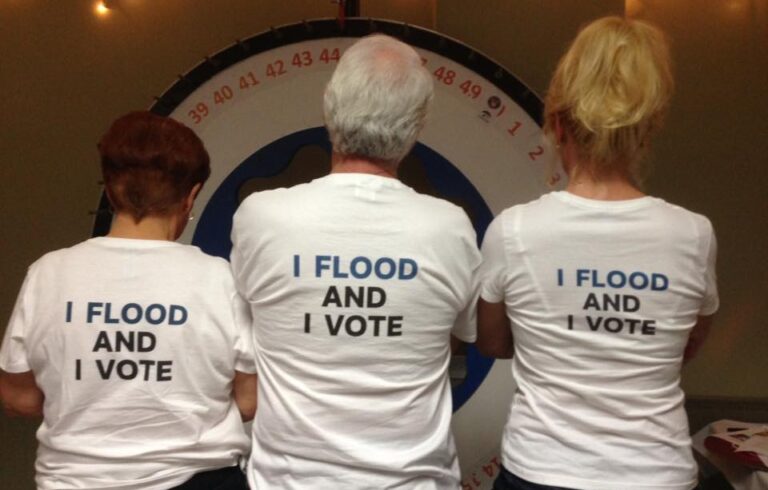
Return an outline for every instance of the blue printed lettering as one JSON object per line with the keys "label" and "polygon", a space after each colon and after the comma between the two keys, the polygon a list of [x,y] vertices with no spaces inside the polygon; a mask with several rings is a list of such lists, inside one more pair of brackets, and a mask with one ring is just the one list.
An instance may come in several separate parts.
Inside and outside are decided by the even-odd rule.
{"label": "blue printed lettering", "polygon": [[378,278],[383,279],[390,279],[396,274],[397,268],[395,263],[392,259],[388,258],[381,258],[376,261],[374,267],[375,273]]}
{"label": "blue printed lettering", "polygon": [[669,285],[669,280],[667,276],[658,273],[654,273],[651,277],[651,284],[652,282],[651,289],[654,291],[663,291],[668,289]]}
{"label": "blue printed lettering", "polygon": [[417,276],[418,270],[418,265],[415,260],[407,258],[402,258],[399,263],[399,267],[398,278],[401,280],[408,280],[412,279]]}
{"label": "blue printed lettering", "polygon": [[105,304],[98,302],[89,302],[87,305],[86,323],[93,323],[94,317],[101,316],[103,312],[100,308]]}
{"label": "blue printed lettering", "polygon": [[121,312],[121,316],[124,322],[128,324],[135,324],[142,320],[142,308],[139,304],[133,303],[128,303],[123,307]]}
{"label": "blue printed lettering", "polygon": [[[617,289],[628,287],[635,290],[644,290],[663,291],[668,289],[669,285],[669,279],[666,275],[659,273],[647,273],[640,271],[632,272],[628,274],[619,270],[611,270],[604,275],[595,269],[576,269],[576,287],[608,288]],[[561,269],[558,269],[558,285],[562,285]]]}
{"label": "blue printed lettering", "polygon": [[[152,304],[148,306],[145,312],[146,321],[153,325],[158,325],[164,322],[166,315],[166,308],[159,304]],[[160,312],[153,318],[153,312]]]}
{"label": "blue printed lettering", "polygon": [[336,278],[347,278],[348,274],[344,272],[341,271],[340,264],[340,257],[338,256],[334,256],[333,259],[333,277]]}
{"label": "blue printed lettering", "polygon": [[104,323],[111,324],[115,324],[119,323],[119,318],[113,317],[112,318],[112,313],[111,311],[112,307],[112,303],[106,303],[105,308]]}
{"label": "blue printed lettering", "polygon": [[159,325],[165,323],[169,325],[182,325],[188,320],[188,313],[185,307],[178,305],[167,306],[156,303],[150,304],[146,309],[137,303],[127,303],[120,309],[111,303],[88,302],[86,312],[86,323],[95,323],[100,316],[104,324],[125,324],[134,325],[143,321],[152,325]]}
{"label": "blue printed lettering", "polygon": [[382,257],[375,260],[362,256],[354,257],[347,265],[340,256],[318,255],[315,259],[315,277],[319,278],[329,276],[336,279],[342,279],[351,277],[357,279],[366,279],[372,276],[384,280],[396,278],[400,280],[409,280],[416,277],[419,269],[418,264],[415,260],[408,258],[395,259],[388,257]]}
{"label": "blue printed lettering", "polygon": [[605,283],[600,283],[599,279],[598,278],[598,271],[596,270],[592,270],[591,279],[592,283],[592,287],[601,288],[605,287]]}
{"label": "blue printed lettering", "polygon": [[169,321],[169,325],[181,325],[185,323],[188,318],[188,314],[187,310],[183,306],[175,305],[171,305],[170,308]]}
{"label": "blue printed lettering", "polygon": [[576,282],[577,287],[581,287],[583,283],[589,279],[589,272],[591,272],[587,269],[578,269],[576,272]]}
{"label": "blue printed lettering", "polygon": [[299,277],[300,275],[300,256],[298,255],[294,255],[293,258],[294,273],[294,277]]}
{"label": "blue printed lettering", "polygon": [[646,289],[649,283],[649,279],[647,275],[641,272],[633,272],[629,277],[629,282],[631,287],[636,290],[641,290]]}
{"label": "blue printed lettering", "polygon": [[[372,266],[371,261],[365,257],[355,257],[350,264],[350,272],[353,277],[358,279],[362,279],[367,277],[371,274]],[[363,267],[362,272],[359,267],[359,266],[361,263]]]}
{"label": "blue printed lettering", "polygon": [[322,255],[320,256],[316,256],[316,268],[315,266],[316,272],[315,277],[322,277],[322,271],[326,270],[330,270],[330,264],[327,263],[331,261],[331,256]]}
{"label": "blue printed lettering", "polygon": [[615,288],[623,288],[626,283],[626,276],[623,272],[619,271],[610,271],[607,276],[607,282],[610,287]]}

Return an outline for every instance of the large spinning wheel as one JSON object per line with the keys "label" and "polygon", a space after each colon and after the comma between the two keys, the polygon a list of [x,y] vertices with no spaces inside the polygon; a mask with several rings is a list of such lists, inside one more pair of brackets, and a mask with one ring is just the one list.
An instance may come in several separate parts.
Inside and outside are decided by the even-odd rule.
{"label": "large spinning wheel", "polygon": [[[230,235],[233,212],[249,192],[298,184],[326,174],[330,167],[330,148],[322,117],[322,92],[342,52],[358,38],[376,32],[396,37],[415,47],[435,79],[435,100],[429,121],[412,153],[401,166],[400,179],[418,191],[442,197],[463,207],[473,223],[480,241],[494,214],[509,205],[534,199],[547,190],[546,181],[553,178],[553,152],[546,146],[540,127],[541,101],[521,82],[497,63],[458,41],[424,29],[378,19],[347,19],[342,25],[333,18],[282,26],[236,43],[206,59],[176,81],[152,106],[152,112],[173,117],[194,129],[206,145],[212,160],[212,173],[195,204],[194,214],[200,218],[190,224],[180,240],[200,247],[204,252],[228,258],[231,248]],[[500,424],[506,412],[506,401],[512,388],[506,367],[491,370],[493,363],[470,346],[451,363],[455,417],[454,424],[467,488],[476,488],[493,473],[490,461],[497,449]],[[107,234],[111,220],[107,201],[103,195],[93,232],[94,236]],[[495,381],[493,372],[504,371]]]}

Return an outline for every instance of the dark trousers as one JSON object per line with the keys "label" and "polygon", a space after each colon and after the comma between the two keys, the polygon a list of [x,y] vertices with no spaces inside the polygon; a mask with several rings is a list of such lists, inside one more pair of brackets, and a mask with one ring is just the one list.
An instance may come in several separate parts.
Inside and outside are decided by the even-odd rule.
{"label": "dark trousers", "polygon": [[494,481],[493,490],[576,490],[567,488],[533,483],[523,479],[515,475],[502,466],[499,474],[496,480]]}
{"label": "dark trousers", "polygon": [[182,484],[169,490],[248,490],[248,485],[245,476],[237,465],[232,467],[224,468],[197,473],[191,478]]}
{"label": "dark trousers", "polygon": [[[494,480],[493,490],[578,490],[568,488],[537,484],[523,479],[515,475],[502,466],[499,475],[495,481]],[[702,490],[701,484],[694,490]]]}

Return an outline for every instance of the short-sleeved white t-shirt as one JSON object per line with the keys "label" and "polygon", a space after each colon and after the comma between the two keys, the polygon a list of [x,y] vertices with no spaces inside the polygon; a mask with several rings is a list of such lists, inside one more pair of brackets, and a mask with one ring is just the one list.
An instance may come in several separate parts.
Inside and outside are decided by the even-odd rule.
{"label": "short-sleeved white t-shirt", "polygon": [[459,487],[459,471],[450,425],[452,406],[447,370],[450,358],[450,334],[471,343],[475,338],[475,304],[478,292],[477,277],[480,262],[475,233],[464,211],[450,203],[417,193],[397,180],[370,174],[333,174],[296,187],[257,193],[245,199],[234,218],[231,262],[239,291],[252,307],[254,340],[259,377],[259,406],[253,426],[254,447],[247,474],[252,488],[305,489],[309,488],[370,489],[376,488],[443,489]]}
{"label": "short-sleeved white t-shirt", "polygon": [[502,464],[520,477],[539,484],[594,490],[636,489],[645,490],[686,490],[696,485],[696,471],[679,381],[683,352],[698,315],[712,315],[718,306],[715,272],[716,243],[710,222],[704,217],[652,197],[621,201],[600,201],[581,198],[566,192],[554,192],[530,203],[505,210],[493,222],[484,237],[481,298],[490,303],[504,302],[512,325],[515,352],[511,369],[517,384],[502,441]]}
{"label": "short-sleeved white t-shirt", "polygon": [[251,339],[240,331],[250,323],[248,307],[237,294],[227,261],[202,254],[196,247],[163,241],[100,237],[45,255],[30,267],[0,349],[0,368],[9,373],[32,371],[45,396],[44,419],[37,433],[39,444],[36,465],[36,481],[39,489],[92,488],[162,490],[178,485],[200,471],[235,465],[250,445],[231,395],[234,371],[255,372]]}

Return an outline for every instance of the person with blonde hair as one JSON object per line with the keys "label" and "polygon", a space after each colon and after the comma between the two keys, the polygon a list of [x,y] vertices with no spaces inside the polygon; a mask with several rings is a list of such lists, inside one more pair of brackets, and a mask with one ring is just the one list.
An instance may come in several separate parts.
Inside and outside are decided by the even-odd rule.
{"label": "person with blonde hair", "polygon": [[718,304],[715,270],[716,245],[712,225],[705,217],[645,194],[640,185],[645,174],[644,159],[652,136],[661,125],[673,88],[667,41],[658,29],[642,21],[611,17],[594,21],[581,31],[558,64],[545,101],[545,131],[554,142],[569,180],[565,190],[548,193],[535,201],[506,209],[491,224],[484,238],[481,297],[478,308],[478,347],[485,355],[512,359],[512,373],[517,384],[502,441],[502,470],[494,489],[687,490],[696,487],[696,473],[680,381],[680,368],[699,348]]}

